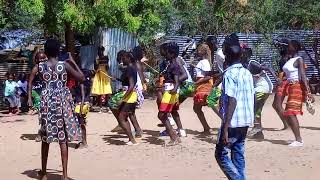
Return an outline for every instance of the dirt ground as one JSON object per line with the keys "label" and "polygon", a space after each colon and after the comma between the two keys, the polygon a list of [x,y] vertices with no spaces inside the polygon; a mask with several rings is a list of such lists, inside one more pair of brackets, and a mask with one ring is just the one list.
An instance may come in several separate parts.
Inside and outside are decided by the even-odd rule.
{"label": "dirt ground", "polygon": [[[128,146],[124,145],[127,140],[125,136],[109,132],[117,123],[111,114],[89,113],[88,135],[89,149],[75,150],[75,144],[70,144],[69,157],[69,175],[71,179],[78,180],[193,180],[197,179],[204,180],[215,180],[226,179],[216,162],[214,158],[214,152],[216,136],[208,137],[199,134],[202,130],[201,125],[192,109],[192,98],[183,104],[180,111],[184,127],[187,131],[189,137],[183,138],[182,146],[168,147],[162,147],[164,141],[168,141],[168,137],[158,138],[159,131],[163,129],[158,127],[157,110],[155,101],[147,100],[142,109],[137,111],[137,117],[145,132],[144,137],[138,146]],[[287,146],[289,140],[293,140],[293,135],[291,131],[279,131],[282,126],[280,120],[270,105],[274,97],[270,97],[263,111],[263,125],[265,129],[265,139],[260,141],[247,139],[246,147],[247,179],[252,180],[317,180],[320,176],[319,166],[320,162],[320,98],[316,99],[316,114],[313,116],[306,112],[304,116],[300,117],[301,131],[305,144],[303,148],[291,148]],[[0,114],[0,169],[1,179],[20,180],[37,179],[37,171],[40,167],[40,144],[34,141],[38,127],[38,117],[25,115],[12,117],[6,117]],[[51,144],[48,165],[50,174],[49,179],[60,180],[61,169],[60,152],[57,144]],[[220,121],[211,109],[205,108],[206,117],[212,127],[219,128]]]}

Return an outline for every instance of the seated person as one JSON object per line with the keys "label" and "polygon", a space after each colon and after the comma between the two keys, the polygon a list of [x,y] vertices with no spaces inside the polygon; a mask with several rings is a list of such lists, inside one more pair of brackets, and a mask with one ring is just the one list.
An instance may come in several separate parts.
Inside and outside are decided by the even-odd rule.
{"label": "seated person", "polygon": [[316,74],[313,74],[310,80],[309,79],[309,83],[310,89],[312,94],[320,95],[320,80],[318,79]]}

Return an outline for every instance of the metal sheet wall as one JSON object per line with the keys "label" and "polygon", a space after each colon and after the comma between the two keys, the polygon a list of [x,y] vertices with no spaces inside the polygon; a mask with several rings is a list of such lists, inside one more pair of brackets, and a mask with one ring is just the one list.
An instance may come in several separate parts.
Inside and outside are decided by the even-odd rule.
{"label": "metal sheet wall", "polygon": [[[97,45],[101,45],[105,47],[105,54],[107,54],[110,60],[109,64],[110,68],[109,72],[112,76],[116,77],[120,77],[121,73],[119,69],[118,68],[118,64],[116,60],[117,56],[117,53],[121,50],[127,50],[125,51],[131,50],[136,46],[138,45],[138,41],[136,37],[132,34],[115,28],[100,28],[98,31],[96,39],[97,43]],[[113,89],[117,89],[121,86],[119,82],[114,82],[113,84],[112,82]]]}

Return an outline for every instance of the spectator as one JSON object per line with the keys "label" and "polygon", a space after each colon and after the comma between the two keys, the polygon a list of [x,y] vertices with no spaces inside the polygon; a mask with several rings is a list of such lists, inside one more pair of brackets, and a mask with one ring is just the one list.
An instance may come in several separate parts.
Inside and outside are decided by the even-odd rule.
{"label": "spectator", "polygon": [[18,93],[18,86],[17,82],[14,81],[14,74],[9,72],[6,75],[7,80],[5,82],[4,87],[5,85],[4,91],[5,101],[6,99],[9,103],[9,115],[17,114],[19,113],[20,103],[20,99]]}
{"label": "spectator", "polygon": [[310,80],[309,79],[309,84],[312,94],[317,94],[315,95],[320,96],[320,81],[316,74],[313,74]]}

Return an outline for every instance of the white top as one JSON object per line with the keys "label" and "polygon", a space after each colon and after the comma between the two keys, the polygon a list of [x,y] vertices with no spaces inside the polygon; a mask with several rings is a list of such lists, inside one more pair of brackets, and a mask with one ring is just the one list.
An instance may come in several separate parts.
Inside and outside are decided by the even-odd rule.
{"label": "white top", "polygon": [[137,74],[137,80],[136,84],[137,90],[142,91],[143,91],[143,85],[140,77],[138,71]]}
{"label": "white top", "polygon": [[273,87],[272,81],[271,80],[268,75],[267,75],[265,71],[263,71],[260,75],[254,76],[253,75],[254,85],[255,92],[266,93],[272,93]]}
{"label": "white top", "polygon": [[195,69],[196,70],[196,74],[197,78],[205,77],[205,72],[207,71],[211,71],[211,67],[210,63],[208,59],[202,59],[204,60],[200,60]]}
{"label": "white top", "polygon": [[288,60],[283,67],[283,70],[286,76],[287,80],[292,81],[297,81],[301,78],[299,78],[299,73],[298,68],[294,67],[294,63],[300,58],[302,57],[297,56],[299,57],[295,57]]}
{"label": "white top", "polygon": [[224,71],[224,67],[223,67],[225,60],[225,56],[222,49],[220,48],[219,48],[216,53],[215,62],[216,60],[216,66],[220,73],[222,73]]}
{"label": "white top", "polygon": [[[26,82],[25,80],[23,84],[19,79],[18,84],[19,88],[21,88],[26,94],[27,91],[27,87],[28,85],[27,80]],[[19,91],[19,93],[20,93],[20,92]]]}

